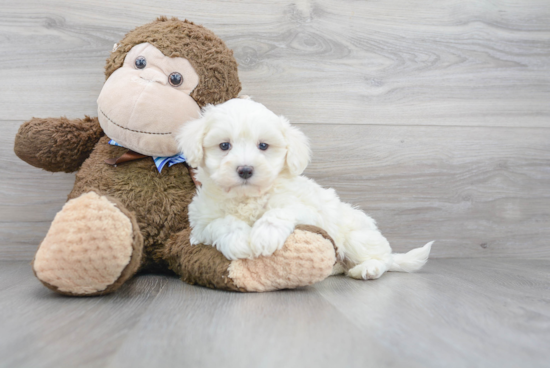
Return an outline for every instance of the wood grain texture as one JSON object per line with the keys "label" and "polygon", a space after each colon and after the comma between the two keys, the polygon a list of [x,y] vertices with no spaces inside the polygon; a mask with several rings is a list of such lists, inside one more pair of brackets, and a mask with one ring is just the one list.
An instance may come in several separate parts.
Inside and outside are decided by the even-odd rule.
{"label": "wood grain texture", "polygon": [[375,218],[397,251],[403,251],[436,238],[433,257],[482,256],[506,256],[549,257],[550,248],[547,243],[550,214],[548,189],[550,160],[550,2],[543,0],[431,1],[420,4],[398,1],[181,1],[140,0],[131,2],[48,0],[3,0],[0,15],[0,38],[3,52],[0,56],[0,259],[30,259],[71,188],[75,175],[46,173],[22,163],[12,154],[13,138],[20,124],[31,117],[96,115],[96,99],[104,82],[103,67],[112,46],[128,31],[162,14],[190,19],[215,31],[236,53],[244,92],[303,128],[313,141],[314,161],[306,173],[323,184],[334,187],[345,200],[358,204]]}
{"label": "wood grain texture", "polygon": [[550,62],[550,3],[544,0],[514,1],[449,0],[424,2],[420,5],[405,1],[216,1],[144,0],[131,2],[50,0],[38,1],[5,0],[2,4],[0,27],[4,53],[0,60],[0,119],[21,120],[34,116],[61,116],[78,117],[96,112],[95,102],[103,81],[103,65],[113,45],[129,30],[153,19],[158,13],[191,19],[210,28],[222,37],[235,50],[245,91],[296,122],[321,124],[330,123],[400,125],[549,126],[550,74],[547,69]]}
{"label": "wood grain texture", "polygon": [[550,264],[547,260],[495,259],[433,259],[417,274],[390,273],[375,281],[361,281],[340,277],[332,277],[311,287],[263,294],[243,294],[217,291],[188,285],[168,276],[140,276],[112,296],[92,298],[69,298],[56,295],[44,288],[34,277],[28,264],[20,261],[0,262],[0,367],[152,367],[310,367],[482,367],[486,368],[527,367],[546,367],[550,357],[547,347],[550,339],[550,277],[547,271]]}
{"label": "wood grain texture", "polygon": [[330,278],[314,288],[343,314],[364,331],[376,331],[379,343],[404,359],[413,362],[418,362],[425,367],[540,367],[547,366],[550,356],[548,351],[550,312],[548,308],[550,279],[547,271],[549,261],[502,260],[445,259],[431,261],[422,272],[415,274],[399,274],[391,273],[382,277],[379,282],[366,284],[353,283],[342,277]]}
{"label": "wood grain texture", "polygon": [[109,358],[132,332],[134,326],[167,282],[166,278],[156,276],[140,279],[137,283],[133,281],[123,287],[121,292],[109,296],[97,298],[69,298],[56,294],[45,288],[36,280],[28,262],[0,262],[0,312],[0,357],[0,367],[103,367]]}
{"label": "wood grain texture", "polygon": [[[240,294],[228,292],[219,292],[183,284],[178,279],[171,279],[163,293],[148,310],[148,318],[144,318],[136,327],[136,333],[127,339],[106,367],[171,366],[177,361],[180,366],[201,367],[324,367],[332,367],[340,365],[348,367],[372,366],[390,360],[389,351],[380,347],[372,336],[364,336],[362,332],[312,289],[254,294]],[[142,350],[145,354],[136,354]]]}
{"label": "wood grain texture", "polygon": [[547,129],[465,127],[313,126],[301,125],[312,141],[314,160],[305,174],[317,180],[320,184],[335,188],[343,200],[358,205],[375,219],[395,251],[402,252],[435,239],[432,257],[512,256],[537,257],[550,257],[549,237],[550,231],[550,133]]}
{"label": "wood grain texture", "polygon": [[[397,252],[403,252],[436,239],[431,257],[473,257],[496,256],[550,257],[548,242],[550,238],[550,170],[550,136],[545,129],[474,127],[412,127],[333,125],[314,125],[304,124],[298,126],[311,138],[314,157],[305,174],[327,187],[334,187],[343,200],[359,206],[376,219],[382,231]],[[74,180],[72,175],[62,175],[40,172],[21,163],[12,153],[7,163],[0,165],[0,171],[5,172],[0,209],[0,258],[5,259],[29,259],[47,231],[49,223],[63,204]],[[12,172],[13,166],[22,167],[17,173]]]}

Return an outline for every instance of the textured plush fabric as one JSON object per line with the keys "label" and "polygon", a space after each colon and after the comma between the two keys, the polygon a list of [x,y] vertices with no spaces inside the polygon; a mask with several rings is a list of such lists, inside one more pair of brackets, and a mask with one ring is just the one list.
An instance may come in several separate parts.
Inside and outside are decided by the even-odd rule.
{"label": "textured plush fabric", "polygon": [[175,18],[160,17],[154,22],[141,26],[130,32],[118,44],[117,48],[106,61],[105,74],[107,78],[123,64],[125,56],[133,46],[146,42],[153,45],[168,57],[182,57],[188,60],[200,77],[200,85],[192,92],[191,97],[202,107],[208,104],[217,104],[238,96],[241,89],[241,85],[238,77],[236,60],[233,56],[233,51],[227,48],[224,42],[209,30],[186,20],[182,21]]}
{"label": "textured plush fabric", "polygon": [[105,197],[101,197],[92,191],[66,203],[63,208],[56,216],[34,259],[33,268],[38,278],[45,283],[54,287],[60,292],[67,292],[83,294],[91,294],[103,291],[119,279],[123,270],[129,265],[133,251],[133,232],[131,220]]}
{"label": "textured plush fabric", "polygon": [[104,161],[109,158],[118,157],[124,153],[126,149],[108,144],[109,138],[105,136],[99,142],[90,156],[84,163],[76,176],[75,185],[68,198],[75,198],[90,191],[117,198],[125,208],[134,214],[144,239],[144,261],[143,268],[163,269],[166,265],[157,251],[165,244],[172,234],[175,234],[188,227],[187,208],[195,192],[195,186],[185,165],[180,164],[165,168],[159,173],[152,158],[148,157],[139,160],[127,162],[116,166],[107,165]]}
{"label": "textured plush fabric", "polygon": [[50,118],[34,118],[21,126],[15,138],[14,150],[17,156],[26,162],[36,167],[53,172],[75,172],[87,158],[100,138],[104,135],[97,118],[84,117],[84,119]]}
{"label": "textured plush fabric", "polygon": [[[179,72],[182,76],[183,80],[180,86],[171,86],[171,89],[190,95],[200,82],[200,78],[191,64],[188,60],[182,57],[170,57],[165,55],[152,44],[146,42],[134,46],[124,59],[123,67],[129,69],[133,70],[137,73],[145,72],[144,79],[160,82],[162,84],[168,84],[167,76],[174,72]],[[146,61],[146,67],[143,69],[136,69],[135,62],[137,57],[143,57]],[[153,66],[153,70],[149,70],[151,66]],[[117,72],[122,68],[118,68]],[[121,91],[127,92],[125,89]],[[109,78],[111,80],[112,74]]]}
{"label": "textured plush fabric", "polygon": [[324,279],[331,274],[335,263],[335,249],[329,235],[323,236],[321,231],[312,232],[305,230],[296,229],[286,241],[284,247],[268,257],[262,256],[254,260],[242,259],[234,261],[230,264],[228,275],[239,289],[250,291],[261,292],[283,289],[290,289],[315,283]]}
{"label": "textured plush fabric", "polygon": [[172,237],[164,249],[164,257],[168,262],[170,269],[180,276],[182,280],[190,284],[196,284],[212,288],[235,291],[247,291],[244,289],[239,289],[228,275],[228,268],[231,262],[212,246],[208,245],[199,245],[191,246],[189,238],[191,228],[189,228]]}
{"label": "textured plush fabric", "polygon": [[316,226],[310,225],[296,225],[295,229],[320,235],[324,238],[330,241],[337,255],[338,251],[338,250],[334,241],[330,235],[324,230]]}
{"label": "textured plush fabric", "polygon": [[199,245],[191,246],[189,240],[190,228],[183,231],[172,238],[164,249],[164,258],[168,261],[170,269],[180,276],[182,280],[190,284],[198,284],[212,288],[235,291],[250,291],[259,292],[299,287],[309,285],[324,279],[331,274],[335,260],[335,251],[334,242],[324,230],[313,226],[305,225],[299,225],[294,232],[287,240],[283,248],[270,257],[261,257],[250,260],[243,260],[229,261],[218,251],[210,245]]}
{"label": "textured plush fabric", "polygon": [[[190,93],[197,87],[200,79],[187,59],[179,58],[173,58],[162,55],[161,51],[147,43],[135,46],[125,58],[123,66],[114,72],[105,83],[97,100],[99,121],[106,135],[133,151],[152,156],[171,156],[179,153],[176,142],[173,136],[183,124],[200,116],[200,108],[194,100],[190,97]],[[169,84],[169,75],[173,72],[178,72],[182,75],[183,81],[181,86],[175,87]],[[134,64],[135,60],[139,55],[147,59],[147,66],[143,69],[137,69]]]}

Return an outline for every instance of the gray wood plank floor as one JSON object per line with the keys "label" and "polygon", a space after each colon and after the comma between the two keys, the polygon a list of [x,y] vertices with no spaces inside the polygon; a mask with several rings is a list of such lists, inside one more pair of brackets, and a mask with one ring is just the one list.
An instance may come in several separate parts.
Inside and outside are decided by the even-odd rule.
{"label": "gray wood plank floor", "polygon": [[172,277],[151,275],[139,276],[113,295],[93,298],[71,298],[60,296],[44,288],[34,277],[27,261],[0,261],[0,367],[213,367],[547,367],[550,360],[550,260],[491,259],[432,259],[421,272],[414,274],[390,273],[375,281],[358,281],[335,276],[311,287],[263,294],[244,294],[216,291],[188,285]]}

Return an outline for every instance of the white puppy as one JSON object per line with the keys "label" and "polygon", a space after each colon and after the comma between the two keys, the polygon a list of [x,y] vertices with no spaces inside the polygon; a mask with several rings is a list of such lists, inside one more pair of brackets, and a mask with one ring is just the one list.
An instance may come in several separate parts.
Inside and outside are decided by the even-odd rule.
{"label": "white puppy", "polygon": [[310,151],[307,137],[284,118],[276,115],[261,104],[248,99],[234,99],[220,105],[206,107],[200,119],[187,123],[178,134],[177,139],[189,165],[198,168],[197,178],[202,184],[189,207],[189,219],[192,227],[191,244],[212,244],[229,259],[250,258],[270,255],[282,246],[297,224],[315,225],[325,230],[333,238],[338,250],[338,258],[351,278],[376,279],[388,270],[411,272],[419,269],[426,263],[432,243],[404,254],[392,254],[389,243],[379,231],[373,219],[349,204],[341,202],[333,189],[324,189],[312,180],[301,175],[310,161]]}

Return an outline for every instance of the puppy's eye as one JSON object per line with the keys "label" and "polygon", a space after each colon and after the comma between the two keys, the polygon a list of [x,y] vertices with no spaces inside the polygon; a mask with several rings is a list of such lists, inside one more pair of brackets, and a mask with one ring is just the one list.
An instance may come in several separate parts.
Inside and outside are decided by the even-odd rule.
{"label": "puppy's eye", "polygon": [[225,151],[230,149],[231,148],[231,144],[228,142],[223,142],[222,144],[221,142],[219,146],[221,150]]}
{"label": "puppy's eye", "polygon": [[145,57],[141,56],[138,56],[135,60],[135,67],[138,69],[142,69],[146,67],[147,63]]}
{"label": "puppy's eye", "polygon": [[173,86],[176,87],[180,86],[183,82],[183,77],[180,73],[176,72],[174,72],[170,74],[168,78],[169,79],[169,83]]}
{"label": "puppy's eye", "polygon": [[269,145],[266,143],[262,143],[264,142],[260,143],[259,143],[258,147],[260,150],[264,150],[264,151],[268,149]]}

